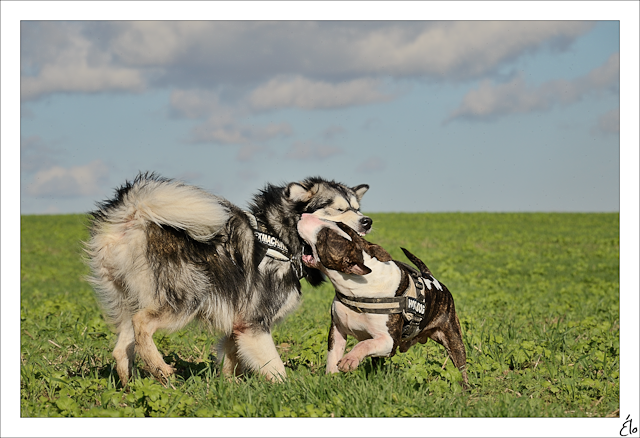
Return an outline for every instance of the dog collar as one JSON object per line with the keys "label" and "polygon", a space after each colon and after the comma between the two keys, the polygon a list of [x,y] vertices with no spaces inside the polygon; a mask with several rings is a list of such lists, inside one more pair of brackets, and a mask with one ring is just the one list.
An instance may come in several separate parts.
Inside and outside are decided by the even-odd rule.
{"label": "dog collar", "polygon": [[247,211],[244,211],[248,218],[254,231],[254,235],[257,242],[267,247],[265,256],[272,259],[290,263],[295,272],[298,279],[304,278],[302,263],[300,257],[292,257],[289,248],[278,238],[259,229],[261,228],[266,229],[265,225],[261,223],[262,227],[259,226],[259,222],[253,214]]}

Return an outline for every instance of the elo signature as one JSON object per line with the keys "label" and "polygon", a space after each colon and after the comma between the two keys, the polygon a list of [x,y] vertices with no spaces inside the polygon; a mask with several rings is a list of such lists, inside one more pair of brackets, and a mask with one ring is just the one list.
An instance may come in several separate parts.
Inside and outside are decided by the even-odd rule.
{"label": "elo signature", "polygon": [[[632,419],[630,419],[630,415],[628,415],[625,422],[624,421],[623,426],[620,431],[620,436],[630,436],[628,435],[634,434],[638,431],[638,427],[632,428]],[[626,430],[624,429],[628,429],[628,433],[622,433]],[[627,425],[628,422],[628,427]]]}

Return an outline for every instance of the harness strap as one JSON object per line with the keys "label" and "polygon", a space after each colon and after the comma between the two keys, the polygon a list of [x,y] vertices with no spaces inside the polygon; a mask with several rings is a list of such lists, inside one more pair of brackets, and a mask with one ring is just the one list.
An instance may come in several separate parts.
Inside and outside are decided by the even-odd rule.
{"label": "harness strap", "polygon": [[[401,270],[403,274],[403,278],[400,283],[400,287],[407,284],[404,290],[400,294],[400,289],[396,292],[396,296],[392,297],[375,298],[365,297],[349,297],[336,290],[335,293],[336,299],[351,310],[359,313],[382,314],[402,314],[405,321],[402,332],[402,339],[408,339],[412,338],[418,334],[420,330],[420,325],[426,313],[425,297],[424,293],[425,287],[422,278],[416,273],[412,271],[407,272],[400,266]],[[408,278],[405,284],[405,279]]]}
{"label": "harness strap", "polygon": [[350,309],[356,312],[361,313],[388,314],[402,313],[406,307],[406,296],[379,298],[355,297],[349,297],[336,290],[336,298],[343,304]]}
{"label": "harness strap", "polygon": [[257,218],[251,213],[247,211],[244,211],[250,222],[257,242],[267,247],[267,250],[265,256],[272,259],[290,263],[295,272],[298,279],[304,278],[303,266],[300,257],[290,257],[291,252],[287,246],[278,238],[259,229],[267,229],[263,224],[258,222]]}

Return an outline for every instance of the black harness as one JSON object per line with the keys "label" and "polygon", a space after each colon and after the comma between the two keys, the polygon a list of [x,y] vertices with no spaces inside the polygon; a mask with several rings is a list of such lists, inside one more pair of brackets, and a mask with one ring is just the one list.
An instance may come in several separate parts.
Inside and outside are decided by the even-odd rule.
{"label": "black harness", "polygon": [[280,239],[266,232],[267,228],[265,224],[258,220],[251,212],[244,211],[248,218],[254,231],[254,235],[257,242],[267,249],[263,257],[268,257],[272,259],[284,262],[289,262],[299,281],[304,277],[303,265],[300,256],[291,256],[291,251]]}
{"label": "black harness", "polygon": [[[418,271],[401,262],[394,261],[401,270],[402,276],[399,287],[394,297],[375,298],[361,297],[349,297],[336,290],[335,298],[351,310],[359,313],[382,314],[402,314],[404,319],[402,334],[402,339],[409,339],[415,337],[420,331],[420,324],[426,315],[425,286],[429,283],[427,287],[431,287],[430,280],[423,278]],[[402,287],[406,283],[406,287]]]}

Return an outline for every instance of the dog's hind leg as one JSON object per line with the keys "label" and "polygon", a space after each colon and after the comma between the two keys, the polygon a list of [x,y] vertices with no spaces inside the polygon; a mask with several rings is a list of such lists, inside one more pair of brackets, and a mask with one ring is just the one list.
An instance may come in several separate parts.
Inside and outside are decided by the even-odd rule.
{"label": "dog's hind leg", "polygon": [[153,341],[152,335],[159,329],[170,327],[174,321],[170,314],[147,309],[143,309],[134,315],[132,320],[135,336],[135,349],[145,363],[149,371],[159,380],[164,383],[167,379],[176,370],[165,362]]}
{"label": "dog's hind leg", "polygon": [[434,330],[429,337],[444,346],[447,352],[451,358],[455,366],[460,370],[463,380],[462,386],[466,389],[468,386],[468,379],[466,371],[466,351],[462,339],[460,327],[456,317],[456,323],[449,323],[441,329]]}
{"label": "dog's hind leg", "polygon": [[135,357],[135,337],[133,325],[131,318],[129,317],[121,322],[117,328],[118,334],[117,340],[113,355],[116,361],[116,370],[123,386],[127,384],[132,374],[133,365]]}
{"label": "dog's hind leg", "polygon": [[271,333],[258,327],[254,328],[245,326],[238,328],[234,328],[234,335],[238,351],[238,356],[243,365],[250,369],[258,371],[271,381],[282,381],[286,376],[284,365],[276,349]]}

